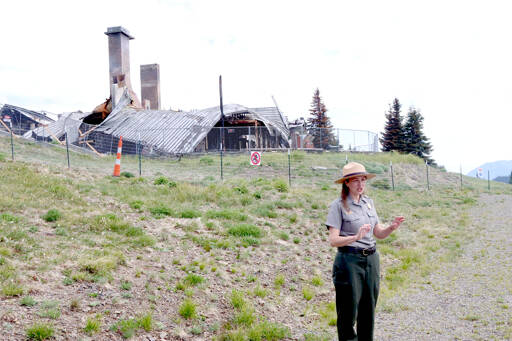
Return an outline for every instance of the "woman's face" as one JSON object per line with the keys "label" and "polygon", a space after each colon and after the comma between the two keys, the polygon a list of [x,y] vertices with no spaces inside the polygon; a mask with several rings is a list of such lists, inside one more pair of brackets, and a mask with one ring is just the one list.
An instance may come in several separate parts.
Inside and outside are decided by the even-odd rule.
{"label": "woman's face", "polygon": [[347,182],[346,183],[350,193],[352,197],[358,197],[364,192],[366,181],[366,176],[358,176],[347,180]]}

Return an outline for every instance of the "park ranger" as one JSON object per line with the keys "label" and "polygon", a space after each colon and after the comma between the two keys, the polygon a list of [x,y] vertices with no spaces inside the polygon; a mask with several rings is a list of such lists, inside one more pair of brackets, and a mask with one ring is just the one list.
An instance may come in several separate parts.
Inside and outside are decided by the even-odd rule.
{"label": "park ranger", "polygon": [[398,228],[404,220],[403,216],[396,217],[388,227],[381,226],[373,201],[364,194],[367,180],[373,178],[375,174],[367,173],[363,165],[352,161],[344,166],[342,172],[342,177],[334,182],[342,184],[341,195],[331,203],[327,216],[326,225],[329,231],[329,242],[331,246],[338,248],[333,267],[333,280],[336,292],[337,327],[339,340],[373,340],[374,321],[375,311],[379,290],[379,258],[374,237],[381,239],[385,238]]}

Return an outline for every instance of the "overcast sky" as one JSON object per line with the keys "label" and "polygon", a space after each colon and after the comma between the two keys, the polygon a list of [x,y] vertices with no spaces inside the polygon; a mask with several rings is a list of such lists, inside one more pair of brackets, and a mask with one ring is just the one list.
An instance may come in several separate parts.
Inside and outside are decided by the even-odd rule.
{"label": "overcast sky", "polygon": [[107,27],[123,26],[136,38],[130,41],[132,86],[140,96],[140,64],[160,64],[162,108],[183,110],[200,109],[218,105],[218,76],[222,74],[224,103],[235,103],[250,107],[272,106],[274,97],[282,111],[291,119],[307,116],[314,90],[318,87],[334,127],[382,132],[388,106],[396,96],[402,102],[404,116],[411,105],[424,115],[424,130],[434,146],[433,158],[449,170],[458,172],[461,165],[464,173],[486,162],[511,159],[512,97],[512,34],[511,5],[506,1],[413,1],[332,1],[224,0],[156,1],[17,1],[0,2],[0,103],[57,113],[79,110],[89,111],[109,97]]}

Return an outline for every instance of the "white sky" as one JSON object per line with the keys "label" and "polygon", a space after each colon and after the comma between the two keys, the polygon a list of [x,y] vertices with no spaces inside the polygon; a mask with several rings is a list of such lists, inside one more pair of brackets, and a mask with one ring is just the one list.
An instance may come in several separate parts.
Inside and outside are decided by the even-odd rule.
{"label": "white sky", "polygon": [[140,95],[139,64],[160,64],[162,108],[167,109],[200,109],[218,105],[218,76],[222,74],[224,103],[235,103],[250,107],[272,106],[274,96],[281,110],[290,118],[307,117],[314,89],[318,87],[334,127],[382,132],[388,104],[396,97],[401,101],[405,115],[409,105],[419,108],[425,119],[424,130],[434,146],[433,158],[449,170],[458,172],[461,164],[464,173],[486,162],[512,158],[510,150],[512,85],[512,35],[511,4],[507,1],[457,1],[375,0],[357,1],[199,0],[157,1],[0,1],[0,102],[57,113],[77,110],[90,111],[109,96],[107,27],[123,26],[136,38],[130,42],[132,88]]}

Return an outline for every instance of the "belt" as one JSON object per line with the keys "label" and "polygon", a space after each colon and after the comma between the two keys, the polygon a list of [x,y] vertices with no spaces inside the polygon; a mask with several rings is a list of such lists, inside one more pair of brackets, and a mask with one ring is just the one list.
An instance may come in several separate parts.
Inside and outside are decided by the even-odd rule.
{"label": "belt", "polygon": [[368,248],[364,249],[362,248],[347,246],[343,246],[345,247],[339,247],[338,250],[339,252],[346,253],[361,254],[359,255],[367,256],[371,255],[376,252],[376,247]]}

